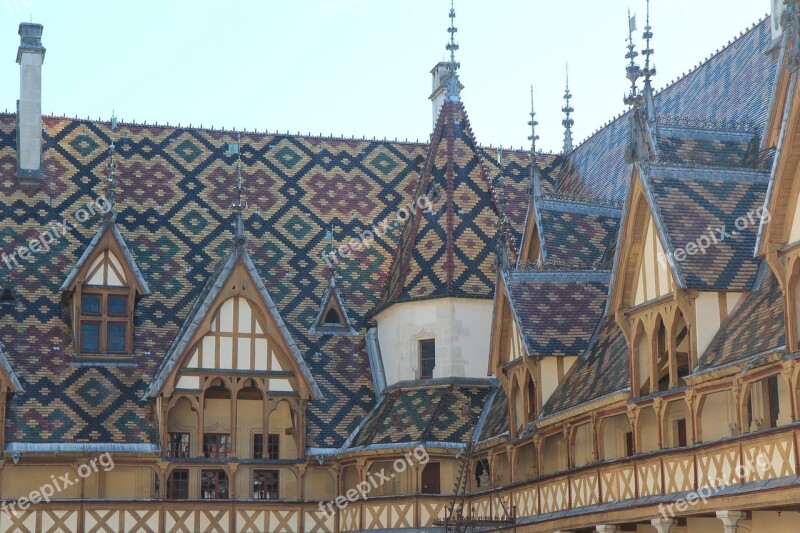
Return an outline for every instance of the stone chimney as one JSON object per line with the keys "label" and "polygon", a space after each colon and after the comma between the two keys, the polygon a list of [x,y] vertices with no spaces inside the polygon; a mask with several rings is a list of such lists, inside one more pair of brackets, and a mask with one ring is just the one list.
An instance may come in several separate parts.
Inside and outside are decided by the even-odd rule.
{"label": "stone chimney", "polygon": [[[450,76],[450,63],[445,61],[439,63],[431,70],[432,78],[432,92],[428,99],[432,101],[432,129],[436,128],[436,123],[443,103],[446,97],[448,83]],[[464,89],[463,85],[459,82],[459,90]]]}
{"label": "stone chimney", "polygon": [[17,156],[18,178],[42,178],[42,122],[41,99],[41,71],[46,49],[42,46],[41,39],[44,25],[31,23],[21,23],[19,27],[20,43],[16,60],[20,67],[20,97],[17,103]]}

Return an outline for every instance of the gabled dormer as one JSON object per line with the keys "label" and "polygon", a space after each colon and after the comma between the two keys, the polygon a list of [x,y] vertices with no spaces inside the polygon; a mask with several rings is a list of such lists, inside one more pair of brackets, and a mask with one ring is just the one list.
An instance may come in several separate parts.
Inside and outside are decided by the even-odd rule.
{"label": "gabled dormer", "polygon": [[101,227],[95,235],[62,285],[60,290],[65,293],[70,316],[74,342],[74,354],[84,357],[110,356],[114,358],[131,356],[133,352],[133,328],[135,305],[140,297],[150,295],[150,290],[112,217],[106,217]]}
{"label": "gabled dormer", "polygon": [[304,399],[316,399],[322,395],[285,323],[280,315],[244,245],[237,244],[216,273],[209,281],[190,312],[149,387],[147,397],[170,396],[173,391],[198,391],[220,374],[255,374],[269,379],[263,383],[267,392],[290,392]]}
{"label": "gabled dormer", "polygon": [[509,414],[511,433],[515,435],[540,415],[541,410],[570,369],[585,350],[604,309],[610,271],[596,271],[540,270],[503,272],[499,277],[492,328],[489,374],[494,375],[500,380],[509,399]]}
{"label": "gabled dormer", "polygon": [[682,385],[682,378],[688,375],[696,363],[696,349],[687,331],[694,325],[685,318],[692,317],[692,303],[685,292],[677,290],[677,259],[665,251],[669,249],[663,223],[648,201],[646,186],[635,167],[629,190],[626,212],[621,232],[610,304],[618,324],[626,337],[631,355],[632,396],[642,396]]}
{"label": "gabled dormer", "polygon": [[657,164],[637,162],[634,166],[618,248],[610,307],[626,337],[631,351],[632,390],[634,397],[683,386],[683,379],[696,367],[698,357],[707,347],[723,322],[755,280],[758,264],[748,251],[755,242],[767,180],[766,170],[748,165],[745,156],[753,137],[752,131],[702,131],[662,128],[659,137],[661,159]]}
{"label": "gabled dormer", "polygon": [[351,323],[345,305],[344,300],[336,284],[335,272],[329,276],[328,285],[324,291],[319,309],[313,320],[312,325],[309,329],[309,333],[316,334],[339,335],[357,335],[357,332]]}
{"label": "gabled dormer", "polygon": [[[792,352],[800,349],[800,182],[797,178],[797,173],[800,168],[800,100],[797,95],[798,71],[800,64],[800,48],[797,43],[793,43],[793,36],[800,35],[800,23],[797,16],[785,13],[784,19],[788,27],[777,27],[781,45],[778,57],[778,64],[768,120],[765,130],[764,146],[768,148],[779,147],[775,154],[764,210],[769,216],[763,220],[755,250],[758,257],[766,259],[784,294],[784,306],[786,310],[786,335],[787,351]],[[791,5],[785,9],[795,11],[798,7]]]}

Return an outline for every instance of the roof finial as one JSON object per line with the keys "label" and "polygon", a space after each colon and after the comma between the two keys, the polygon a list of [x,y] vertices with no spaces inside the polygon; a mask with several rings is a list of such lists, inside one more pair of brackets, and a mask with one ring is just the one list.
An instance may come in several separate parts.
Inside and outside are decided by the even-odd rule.
{"label": "roof finial", "polygon": [[334,245],[334,241],[333,222],[331,221],[329,228],[326,232],[326,239],[328,242],[329,247],[329,251],[327,254],[328,257],[334,258],[334,261],[327,261],[329,268],[329,285],[331,286],[335,285],[336,271],[336,265],[338,261],[335,260],[336,251]]}
{"label": "roof finial", "polygon": [[641,68],[636,64],[635,59],[639,54],[635,50],[635,46],[633,42],[633,33],[636,29],[636,25],[635,14],[632,18],[628,9],[629,34],[627,47],[628,51],[624,57],[630,61],[626,69],[626,77],[631,82],[630,93],[624,99],[625,105],[633,105],[636,100],[638,95],[638,91],[636,82],[642,74]]}
{"label": "roof finial", "polygon": [[564,120],[562,120],[562,124],[565,128],[563,151],[565,155],[569,153],[573,150],[572,135],[571,128],[574,124],[574,120],[571,118],[571,114],[575,109],[569,104],[572,97],[569,87],[568,64],[566,66],[566,86],[564,95],[565,105],[562,110],[565,114]]}
{"label": "roof finial", "polygon": [[451,0],[451,7],[449,15],[451,22],[448,31],[450,34],[450,42],[446,45],[446,49],[450,52],[450,60],[449,64],[450,76],[448,80],[447,90],[448,98],[453,101],[460,100],[459,91],[459,81],[457,75],[457,71],[460,67],[460,63],[455,60],[455,51],[459,49],[459,46],[456,42],[454,37],[457,30],[455,23],[455,19],[456,13],[454,7],[454,0]]}
{"label": "roof finial", "polygon": [[541,194],[539,180],[539,170],[537,162],[536,141],[539,140],[539,136],[535,132],[535,127],[539,124],[535,119],[535,115],[533,93],[533,87],[531,84],[531,110],[530,114],[531,120],[527,123],[531,128],[531,134],[528,138],[531,142],[530,158],[531,162],[531,174],[530,193],[536,196],[540,196]]}
{"label": "roof finial", "polygon": [[650,1],[647,0],[647,10],[645,31],[642,36],[646,42],[646,46],[642,53],[645,58],[645,64],[641,74],[644,76],[644,82],[645,88],[649,87],[651,82],[651,77],[656,75],[656,66],[650,67],[650,57],[655,51],[651,48],[650,41],[653,36],[652,28],[650,24],[649,13]]}
{"label": "roof finial", "polygon": [[246,240],[243,223],[243,211],[247,208],[247,204],[243,197],[244,188],[242,178],[242,166],[240,146],[241,138],[239,133],[237,133],[237,143],[228,143],[226,155],[237,155],[237,180],[235,189],[236,193],[236,199],[232,205],[232,207],[236,215],[236,245],[241,246],[245,244]]}
{"label": "roof finial", "polygon": [[116,180],[114,173],[117,167],[117,163],[115,157],[115,146],[117,123],[117,118],[112,109],[112,115],[110,123],[111,137],[111,142],[109,146],[109,159],[107,164],[108,174],[106,181],[106,191],[105,196],[108,203],[108,209],[103,216],[104,220],[109,221],[114,221],[117,215],[114,202],[114,187]]}
{"label": "roof finial", "polygon": [[531,158],[534,159],[536,158],[536,141],[539,140],[539,136],[535,132],[535,127],[539,124],[535,119],[534,101],[533,94],[533,85],[531,85],[531,110],[530,114],[531,120],[527,123],[531,128],[531,134],[528,138],[531,142]]}

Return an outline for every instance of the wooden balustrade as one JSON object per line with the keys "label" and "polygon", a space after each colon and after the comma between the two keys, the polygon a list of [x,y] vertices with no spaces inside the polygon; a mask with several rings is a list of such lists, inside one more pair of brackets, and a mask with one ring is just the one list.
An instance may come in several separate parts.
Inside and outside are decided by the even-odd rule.
{"label": "wooden balustrade", "polygon": [[[692,491],[709,491],[712,496],[715,488],[770,479],[796,477],[798,473],[798,443],[800,423],[754,435],[745,435],[719,443],[710,443],[689,448],[669,450],[602,463],[598,463],[497,489],[472,495],[467,502],[476,514],[488,516],[500,508],[500,497],[514,505],[519,518],[534,517],[567,510],[585,508],[604,503],[629,501],[634,508],[639,498]],[[328,533],[352,531],[431,527],[434,520],[444,517],[450,496],[406,495],[371,498],[348,504],[335,515],[329,515],[320,508],[318,502],[180,501],[93,501],[55,500],[49,503],[39,503],[12,514],[0,512],[0,533],[101,531],[169,533],[188,531],[207,533],[234,531],[240,533],[267,531]]]}

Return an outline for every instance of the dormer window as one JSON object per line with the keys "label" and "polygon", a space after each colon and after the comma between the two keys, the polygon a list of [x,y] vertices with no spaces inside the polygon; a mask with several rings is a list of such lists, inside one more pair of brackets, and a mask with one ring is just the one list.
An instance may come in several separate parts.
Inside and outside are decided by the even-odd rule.
{"label": "dormer window", "polygon": [[7,279],[5,284],[0,291],[0,306],[13,307],[17,302],[17,297],[15,292],[13,288]]}
{"label": "dormer window", "polygon": [[333,307],[326,312],[324,320],[324,325],[343,325],[342,319],[338,312],[334,308]]}
{"label": "dormer window", "polygon": [[150,295],[149,289],[113,221],[104,225],[98,232],[60,289],[70,294],[74,348],[76,355],[93,357],[102,356],[126,357],[133,353],[133,330],[134,308],[138,296]]}
{"label": "dormer window", "polygon": [[357,333],[350,322],[344,303],[343,299],[336,284],[335,278],[332,274],[328,281],[328,285],[323,294],[321,305],[308,331],[313,334],[344,335],[356,335]]}

